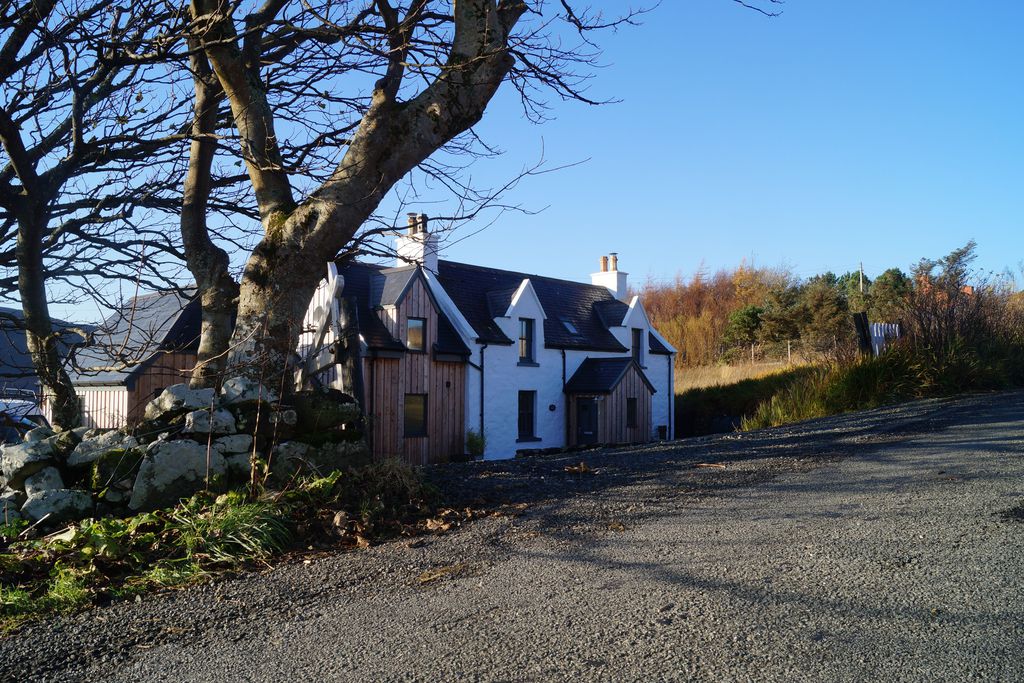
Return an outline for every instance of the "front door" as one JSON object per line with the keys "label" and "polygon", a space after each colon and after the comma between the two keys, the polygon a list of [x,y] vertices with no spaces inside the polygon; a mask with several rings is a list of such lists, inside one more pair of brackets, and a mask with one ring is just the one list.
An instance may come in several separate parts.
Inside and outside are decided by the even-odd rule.
{"label": "front door", "polygon": [[579,398],[577,401],[577,428],[576,441],[578,445],[594,444],[598,443],[598,404],[596,400],[591,398]]}

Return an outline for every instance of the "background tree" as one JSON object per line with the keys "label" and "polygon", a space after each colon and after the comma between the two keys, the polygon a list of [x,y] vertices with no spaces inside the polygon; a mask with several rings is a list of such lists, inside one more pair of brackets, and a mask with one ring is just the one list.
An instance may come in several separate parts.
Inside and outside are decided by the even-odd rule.
{"label": "background tree", "polygon": [[898,268],[890,268],[877,277],[871,284],[869,317],[872,321],[894,323],[900,320],[907,302],[911,287],[911,279]]}
{"label": "background tree", "polygon": [[181,13],[154,0],[118,6],[102,0],[79,2],[54,0],[7,2],[0,15],[0,78],[4,83],[0,105],[0,297],[18,302],[35,372],[52,399],[52,421],[60,428],[78,424],[78,406],[61,354],[61,331],[53,328],[49,305],[58,301],[82,303],[86,295],[107,296],[103,286],[119,280],[133,287],[171,284],[165,265],[180,258],[180,252],[151,217],[166,207],[166,190],[176,184],[167,172],[174,144],[181,145],[180,110],[173,96],[173,81],[163,64],[181,26]]}

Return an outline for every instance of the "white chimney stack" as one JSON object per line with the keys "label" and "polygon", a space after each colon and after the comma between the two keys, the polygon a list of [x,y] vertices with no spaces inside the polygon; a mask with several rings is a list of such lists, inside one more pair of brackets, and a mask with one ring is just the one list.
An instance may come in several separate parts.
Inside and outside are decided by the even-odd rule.
{"label": "white chimney stack", "polygon": [[600,271],[592,274],[591,279],[593,285],[606,287],[616,299],[627,301],[628,291],[627,282],[629,274],[618,270],[618,254],[613,252],[600,258]]}
{"label": "white chimney stack", "polygon": [[395,266],[399,267],[416,263],[432,273],[437,273],[438,265],[438,242],[437,237],[428,231],[428,217],[424,214],[409,213],[408,218],[408,228],[406,234],[400,234],[396,241],[396,248],[397,256]]}

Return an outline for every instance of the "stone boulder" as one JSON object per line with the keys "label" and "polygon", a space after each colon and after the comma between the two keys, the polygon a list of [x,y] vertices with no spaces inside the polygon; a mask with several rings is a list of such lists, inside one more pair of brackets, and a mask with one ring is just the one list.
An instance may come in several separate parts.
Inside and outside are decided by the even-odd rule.
{"label": "stone boulder", "polygon": [[252,451],[253,441],[253,436],[246,434],[234,434],[221,437],[213,441],[213,447],[226,456],[233,454],[244,454],[248,455]]}
{"label": "stone boulder", "polygon": [[251,453],[229,453],[224,455],[228,476],[231,481],[235,482],[248,481],[251,474]]}
{"label": "stone boulder", "polygon": [[20,508],[25,503],[26,496],[21,492],[8,489],[0,493],[0,524],[8,524],[14,521],[22,519]]}
{"label": "stone boulder", "polygon": [[278,483],[285,481],[298,472],[307,473],[310,469],[307,458],[314,449],[307,444],[295,441],[288,441],[274,445],[272,450],[269,464],[272,480]]}
{"label": "stone boulder", "polygon": [[52,448],[48,441],[44,440],[4,446],[0,455],[0,468],[8,486],[13,489],[23,489],[26,477],[30,476],[49,466],[54,464]]}
{"label": "stone boulder", "polygon": [[138,447],[138,441],[133,436],[127,435],[117,430],[113,430],[91,435],[84,439],[76,446],[67,459],[67,466],[74,468],[85,468],[101,456],[110,451],[122,451]]}
{"label": "stone boulder", "polygon": [[291,400],[298,417],[298,426],[301,433],[320,432],[336,430],[344,425],[356,424],[362,416],[359,406],[352,397],[338,390],[326,389],[320,390],[298,392]]}
{"label": "stone boulder", "polygon": [[278,481],[283,481],[297,473],[314,476],[323,476],[335,470],[343,470],[368,464],[372,459],[365,442],[345,442],[329,443],[319,447],[315,447],[298,441],[280,443],[273,449],[270,466],[273,477]]}
{"label": "stone boulder", "polygon": [[223,409],[216,409],[212,411],[206,409],[189,412],[185,415],[183,432],[197,434],[232,434],[237,430],[235,419],[230,411]]}
{"label": "stone boulder", "polygon": [[182,414],[203,409],[209,409],[214,402],[215,394],[213,388],[192,389],[186,384],[176,384],[167,388],[147,405],[144,412],[144,420],[149,421],[167,420]]}
{"label": "stone boulder", "polygon": [[45,518],[48,524],[53,524],[81,519],[90,515],[93,509],[92,497],[87,493],[82,491],[63,489],[43,491],[29,496],[21,509],[21,514],[27,519],[33,522],[37,522]]}
{"label": "stone boulder", "polygon": [[79,429],[61,431],[47,440],[52,444],[55,458],[63,462],[83,440],[85,430]]}
{"label": "stone boulder", "polygon": [[230,407],[250,405],[261,402],[271,404],[275,403],[279,400],[277,395],[269,389],[261,386],[258,382],[244,377],[235,377],[226,380],[222,385],[220,398],[221,405]]}
{"label": "stone boulder", "polygon": [[353,442],[341,442],[327,443],[314,450],[306,457],[321,475],[337,470],[344,470],[367,465],[372,462],[372,456],[366,443],[361,441]]}
{"label": "stone boulder", "polygon": [[52,437],[55,433],[51,428],[44,426],[40,426],[29,431],[25,434],[24,441],[31,442],[40,441]]}
{"label": "stone boulder", "polygon": [[53,467],[46,467],[34,474],[25,478],[24,485],[26,494],[30,497],[36,494],[42,493],[46,491],[60,489],[64,489],[64,482],[58,470]]}
{"label": "stone boulder", "polygon": [[143,458],[133,488],[129,506],[133,510],[150,510],[174,505],[183,498],[187,498],[205,487],[209,459],[209,473],[210,477],[226,474],[226,461],[221,453],[211,448],[208,455],[206,446],[189,440],[163,441],[159,446]]}
{"label": "stone boulder", "polygon": [[130,494],[143,459],[142,448],[134,449],[109,451],[93,462],[90,470],[89,485],[92,490],[99,493],[101,498],[109,502],[122,502],[127,499]]}

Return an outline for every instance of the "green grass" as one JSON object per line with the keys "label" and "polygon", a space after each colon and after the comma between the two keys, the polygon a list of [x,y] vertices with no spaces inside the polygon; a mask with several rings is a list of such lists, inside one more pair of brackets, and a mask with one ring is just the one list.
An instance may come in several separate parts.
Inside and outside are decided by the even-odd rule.
{"label": "green grass", "polygon": [[[300,480],[284,492],[268,492],[254,498],[239,490],[218,496],[204,491],[170,509],[144,513],[128,518],[87,519],[56,534],[33,540],[16,539],[24,524],[5,528],[0,539],[0,633],[16,628],[27,620],[48,614],[77,610],[100,601],[129,597],[152,590],[181,587],[258,563],[264,564],[292,549],[314,544],[365,545],[369,540],[404,533],[433,514],[436,493],[425,486],[418,471],[402,462],[384,461],[323,477]],[[332,521],[341,510],[352,523],[338,530]]]}
{"label": "green grass", "polygon": [[897,345],[879,357],[864,357],[846,364],[835,363],[817,368],[776,392],[742,420],[741,429],[748,430],[774,426],[856,410],[869,409],[906,400],[949,395],[969,391],[1002,389],[1013,386],[1020,386],[1023,380],[1020,350],[1012,346],[993,345],[980,349],[957,341],[942,349],[915,349],[908,345]]}

